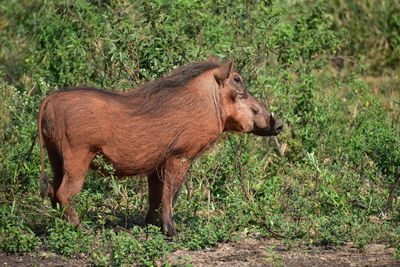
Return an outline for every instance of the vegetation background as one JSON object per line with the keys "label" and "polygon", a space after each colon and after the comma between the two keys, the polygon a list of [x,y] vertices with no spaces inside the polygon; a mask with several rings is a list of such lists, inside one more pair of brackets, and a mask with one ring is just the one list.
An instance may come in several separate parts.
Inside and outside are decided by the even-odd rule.
{"label": "vegetation background", "polygon": [[[387,208],[388,194],[400,172],[400,2],[393,0],[345,1],[280,0],[227,0],[130,0],[2,0],[0,7],[0,250],[11,253],[52,251],[64,256],[82,258],[95,265],[152,264],[166,261],[166,254],[178,248],[197,250],[251,236],[280,237],[287,243],[300,241],[318,245],[339,245],[352,240],[361,250],[371,242],[388,244],[396,249],[396,256],[400,257],[400,192],[395,191],[392,208]],[[109,90],[131,90],[141,83],[166,74],[174,68],[189,62],[207,59],[208,55],[215,55],[224,60],[233,59],[249,90],[285,121],[285,131],[278,138],[280,145],[276,145],[272,138],[227,134],[210,150],[193,164],[177,206],[175,217],[179,234],[173,241],[167,241],[156,227],[145,228],[142,224],[147,205],[147,186],[144,177],[115,180],[111,167],[100,158],[96,159],[111,171],[107,178],[96,172],[89,172],[83,191],[76,200],[78,211],[88,230],[78,230],[65,223],[59,210],[52,210],[48,201],[42,201],[38,194],[39,155],[36,137],[36,118],[40,101],[49,93],[63,86],[85,84]]]}

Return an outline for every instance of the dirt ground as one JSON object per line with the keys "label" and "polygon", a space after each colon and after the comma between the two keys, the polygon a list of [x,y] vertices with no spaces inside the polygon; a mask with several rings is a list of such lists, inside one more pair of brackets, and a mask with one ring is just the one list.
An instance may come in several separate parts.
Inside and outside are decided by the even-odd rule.
{"label": "dirt ground", "polygon": [[[361,252],[350,243],[338,248],[334,248],[300,245],[298,244],[290,246],[286,243],[275,239],[246,239],[236,243],[222,244],[217,248],[200,251],[190,251],[180,250],[176,251],[170,255],[167,261],[173,265],[183,266],[189,263],[195,266],[400,266],[400,259],[393,259],[393,249],[388,248],[384,245],[378,244],[372,244],[367,246],[365,251]],[[89,266],[88,262],[82,259],[64,259],[60,256],[50,253],[22,254],[10,254],[0,253],[0,266]]]}
{"label": "dirt ground", "polygon": [[57,254],[49,253],[29,254],[7,254],[0,251],[0,267],[11,266],[44,266],[52,266],[50,267],[59,266],[86,266],[90,265],[84,260],[72,259],[65,259]]}
{"label": "dirt ground", "polygon": [[274,239],[249,239],[233,244],[222,244],[218,248],[192,252],[184,251],[175,251],[169,258],[169,262],[173,264],[182,265],[186,263],[190,263],[195,266],[297,266],[400,266],[400,259],[393,259],[394,250],[386,247],[385,245],[375,244],[368,245],[364,252],[360,252],[353,244],[349,243],[338,248],[333,248],[299,245],[294,245],[291,247],[281,241]]}

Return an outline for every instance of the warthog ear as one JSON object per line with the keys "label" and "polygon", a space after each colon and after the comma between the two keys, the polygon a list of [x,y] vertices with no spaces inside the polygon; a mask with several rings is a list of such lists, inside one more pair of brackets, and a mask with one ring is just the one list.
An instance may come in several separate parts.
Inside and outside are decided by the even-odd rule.
{"label": "warthog ear", "polygon": [[219,60],[216,56],[212,55],[211,55],[209,56],[208,57],[208,61],[220,64]]}
{"label": "warthog ear", "polygon": [[229,61],[228,62],[222,65],[215,70],[214,75],[215,78],[218,84],[221,85],[223,81],[227,79],[230,75],[232,68],[233,61]]}

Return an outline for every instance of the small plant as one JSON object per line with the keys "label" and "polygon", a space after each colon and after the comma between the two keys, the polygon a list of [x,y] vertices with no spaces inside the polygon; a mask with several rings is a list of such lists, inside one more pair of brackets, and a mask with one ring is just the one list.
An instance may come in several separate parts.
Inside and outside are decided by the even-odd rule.
{"label": "small plant", "polygon": [[268,254],[268,256],[264,259],[266,262],[273,263],[273,266],[279,266],[283,265],[282,262],[282,256],[278,254],[274,253],[274,250],[275,246],[270,246],[266,251]]}
{"label": "small plant", "polygon": [[49,235],[45,243],[50,247],[50,249],[65,256],[70,257],[77,254],[82,253],[88,253],[91,247],[91,244],[93,240],[93,236],[92,236],[81,229],[78,229],[74,226],[63,221],[62,222],[56,221],[55,226],[52,228],[48,229]]}
{"label": "small plant", "polygon": [[6,252],[14,253],[18,253],[27,252],[33,251],[38,248],[41,242],[39,238],[28,228],[21,226],[17,225],[13,225],[8,222],[4,226],[0,228],[0,249]]}
{"label": "small plant", "polygon": [[105,257],[98,253],[91,258],[91,262],[98,263],[107,260],[113,265],[118,266],[126,264],[137,264],[147,266],[153,266],[156,261],[162,261],[169,251],[173,250],[176,246],[176,243],[165,240],[165,236],[161,233],[159,228],[154,226],[149,226],[143,232],[143,229],[135,226],[129,232],[123,231],[116,233],[108,231],[107,238],[111,244],[105,248],[106,251],[103,255],[110,255]]}
{"label": "small plant", "polygon": [[0,207],[0,216],[2,219],[2,223],[0,227],[0,250],[7,252],[13,253],[17,253],[28,252],[33,251],[38,248],[41,242],[39,238],[33,233],[31,229],[24,225],[23,220],[13,214],[12,209],[11,211],[4,205]]}

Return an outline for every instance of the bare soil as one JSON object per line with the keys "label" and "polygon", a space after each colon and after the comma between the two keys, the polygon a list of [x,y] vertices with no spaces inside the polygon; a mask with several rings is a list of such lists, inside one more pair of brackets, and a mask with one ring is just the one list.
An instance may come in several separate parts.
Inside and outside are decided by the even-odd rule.
{"label": "bare soil", "polygon": [[[233,243],[222,244],[218,247],[214,249],[207,249],[200,251],[195,251],[179,250],[172,253],[167,260],[170,264],[183,266],[188,263],[194,266],[400,266],[400,259],[393,258],[394,250],[381,244],[370,244],[362,252],[351,243],[335,248],[330,247],[310,246],[302,244],[288,245],[290,244],[274,239],[256,239],[246,239]],[[0,266],[86,266],[90,265],[86,260],[82,259],[66,259],[56,254],[44,252],[39,253],[21,254],[12,254],[0,253]]]}
{"label": "bare soil", "polygon": [[0,267],[11,266],[53,266],[51,267],[58,266],[87,266],[89,265],[85,260],[81,259],[66,259],[59,255],[52,253],[42,253],[36,254],[32,253],[16,254],[7,254],[0,251]]}
{"label": "bare soil", "polygon": [[400,266],[400,259],[393,259],[394,250],[383,245],[379,244],[371,244],[362,252],[351,243],[336,248],[326,247],[309,246],[302,244],[291,245],[275,239],[247,239],[233,244],[221,244],[218,248],[192,252],[180,250],[171,254],[168,261],[173,264],[183,265],[189,263],[195,266],[298,266]]}

